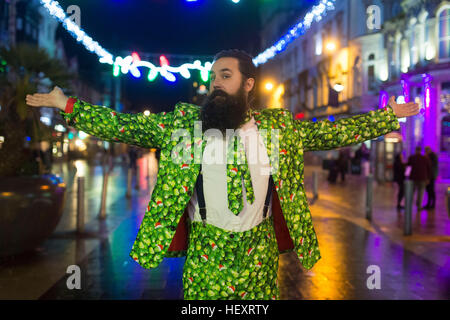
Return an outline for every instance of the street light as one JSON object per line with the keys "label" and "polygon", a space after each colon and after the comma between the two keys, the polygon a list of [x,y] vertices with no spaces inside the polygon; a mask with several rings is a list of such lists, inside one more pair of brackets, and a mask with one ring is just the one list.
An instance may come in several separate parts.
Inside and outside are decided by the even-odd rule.
{"label": "street light", "polygon": [[272,91],[274,86],[272,82],[268,81],[267,83],[266,81],[265,87],[264,85],[265,90],[269,92]]}
{"label": "street light", "polygon": [[150,111],[148,110],[146,110],[142,113],[146,116],[149,116],[150,115]]}
{"label": "street light", "polygon": [[327,40],[325,47],[326,51],[331,52],[329,53],[336,51],[337,47],[336,43],[333,41],[329,40],[328,42]]}
{"label": "street light", "polygon": [[342,84],[338,83],[334,85],[334,90],[340,93],[341,92],[344,90],[344,86]]}

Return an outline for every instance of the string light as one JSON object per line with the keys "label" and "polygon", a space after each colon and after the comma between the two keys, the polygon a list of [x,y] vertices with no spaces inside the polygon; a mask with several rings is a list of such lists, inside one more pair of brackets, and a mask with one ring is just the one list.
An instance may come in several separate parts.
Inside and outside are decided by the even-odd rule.
{"label": "string light", "polygon": [[113,55],[100,46],[98,42],[95,41],[90,37],[75,23],[68,17],[66,16],[65,12],[61,7],[57,1],[47,0],[40,0],[41,4],[46,8],[51,15],[61,22],[63,26],[76,40],[84,45],[87,50],[94,53],[98,56],[101,63],[107,63],[112,65],[114,60]]}
{"label": "string light", "polygon": [[325,16],[327,12],[335,9],[334,4],[336,0],[322,0],[319,4],[313,7],[304,17],[303,21],[299,22],[295,25],[283,36],[273,45],[261,53],[252,60],[256,66],[263,64],[285,50],[289,43],[305,33],[310,27],[313,21],[319,22]]}
{"label": "string light", "polygon": [[[190,70],[199,70],[202,80],[206,82],[209,77],[209,72],[212,66],[212,62],[206,62],[203,66],[198,59],[192,63],[186,63],[178,67],[174,67],[170,66],[167,60],[163,60],[161,55],[160,62],[161,66],[156,66],[148,61],[142,61],[136,53],[124,58],[119,56],[115,57],[101,46],[89,36],[76,24],[67,16],[57,1],[49,0],[40,0],[41,4],[46,8],[51,15],[61,22],[64,27],[76,40],[84,45],[87,50],[96,54],[99,58],[99,62],[113,65],[113,75],[117,77],[120,73],[127,74],[129,71],[133,76],[137,78],[141,77],[141,73],[138,68],[145,67],[149,69],[147,77],[148,81],[154,81],[159,74],[170,82],[175,82],[176,78],[174,74],[178,73],[182,76],[187,79],[191,78]],[[298,23],[287,32],[280,40],[253,59],[254,64],[257,66],[265,63],[281,52],[285,50],[288,44],[306,32],[314,21],[320,21],[327,12],[335,9],[334,4],[336,0],[322,0],[319,4],[313,7],[305,16],[302,22]],[[237,4],[240,1],[231,0]]]}
{"label": "string light", "polygon": [[153,82],[159,73],[162,76],[170,82],[175,82],[176,78],[174,74],[178,73],[186,79],[190,79],[191,75],[190,70],[199,70],[201,77],[204,82],[208,81],[210,71],[212,66],[212,62],[206,62],[203,66],[200,60],[197,60],[192,63],[187,63],[177,67],[170,66],[168,59],[164,56],[160,56],[160,66],[156,66],[150,62],[141,60],[136,52],[131,55],[124,58],[120,57],[116,57],[114,64],[113,71],[114,76],[118,76],[120,71],[124,74],[131,73],[134,77],[139,78],[141,77],[141,72],[138,68],[144,67],[149,69],[147,79]]}
{"label": "string light", "polygon": [[62,23],[64,27],[77,41],[81,43],[90,51],[94,53],[98,56],[101,63],[105,63],[113,65],[113,76],[118,77],[121,71],[124,75],[129,72],[136,78],[142,77],[138,67],[145,67],[149,69],[147,80],[154,81],[159,74],[171,83],[176,81],[175,73],[179,73],[188,80],[191,76],[189,69],[199,70],[203,81],[208,81],[210,71],[212,63],[207,61],[203,66],[199,60],[194,61],[194,63],[187,63],[177,67],[172,67],[165,56],[160,56],[160,68],[150,62],[141,60],[138,54],[134,52],[129,56],[123,58],[119,56],[115,57],[103,48],[83,31],[78,25],[71,21],[57,1],[47,0],[40,0],[41,4],[47,9],[50,14]]}

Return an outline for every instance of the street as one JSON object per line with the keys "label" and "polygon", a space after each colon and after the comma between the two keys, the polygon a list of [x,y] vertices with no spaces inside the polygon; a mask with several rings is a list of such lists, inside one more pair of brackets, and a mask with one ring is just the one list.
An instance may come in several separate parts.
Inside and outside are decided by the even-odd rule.
{"label": "street", "polygon": [[[303,269],[294,252],[281,254],[278,276],[282,300],[361,299],[450,299],[450,221],[445,206],[445,184],[437,183],[437,205],[434,211],[413,212],[413,235],[403,236],[403,212],[397,213],[395,206],[396,187],[387,183],[374,186],[374,199],[372,224],[365,219],[365,177],[348,175],[345,184],[329,185],[326,179],[327,172],[318,167],[308,166],[305,170],[305,182],[308,198],[312,198],[312,172],[317,171],[319,175],[319,198],[311,207],[314,226],[318,237],[322,258],[310,271]],[[147,205],[156,177],[156,163],[154,157],[146,155],[138,160],[140,171],[140,190],[133,190],[131,199],[126,198],[127,165],[117,159],[108,184],[107,217],[105,221],[98,220],[102,182],[102,167],[98,165],[89,166],[83,161],[77,162],[78,171],[85,170],[86,182],[86,220],[85,233],[76,235],[76,177],[74,167],[64,164],[54,166],[67,182],[67,195],[63,218],[52,236],[33,252],[2,260],[0,264],[0,299],[183,299],[181,278],[184,258],[166,258],[157,269],[143,269],[128,256]],[[66,272],[68,265],[78,265],[81,270],[81,289],[68,290],[66,282],[69,276]],[[368,279],[373,273],[374,268],[380,270],[380,288],[368,289]],[[147,181],[147,165],[151,173]]]}

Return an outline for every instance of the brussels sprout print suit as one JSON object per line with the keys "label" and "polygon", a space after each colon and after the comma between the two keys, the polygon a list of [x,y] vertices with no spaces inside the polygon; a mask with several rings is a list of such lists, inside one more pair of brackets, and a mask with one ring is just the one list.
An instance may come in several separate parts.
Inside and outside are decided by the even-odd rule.
{"label": "brussels sprout print suit", "polygon": [[[136,238],[129,255],[144,268],[156,268],[165,257],[187,256],[183,277],[185,299],[279,299],[276,278],[279,252],[295,251],[304,268],[311,269],[321,257],[303,184],[303,151],[326,150],[356,144],[383,135],[400,128],[398,120],[390,106],[364,114],[331,122],[327,120],[314,122],[294,120],[292,114],[284,109],[248,110],[257,123],[259,131],[268,133],[262,135],[273,170],[274,196],[273,215],[252,229],[241,233],[231,232],[200,222],[188,222],[185,216],[185,209],[193,193],[200,170],[200,163],[202,138],[196,132],[195,122],[199,120],[200,106],[179,102],[172,112],[153,113],[149,115],[120,113],[106,107],[92,105],[76,98],[70,98],[65,111],[61,113],[69,125],[107,141],[118,141],[146,148],[154,147],[161,149],[157,181]],[[183,153],[189,154],[181,162],[172,160],[172,154]],[[178,130],[183,130],[183,134],[171,135]]]}

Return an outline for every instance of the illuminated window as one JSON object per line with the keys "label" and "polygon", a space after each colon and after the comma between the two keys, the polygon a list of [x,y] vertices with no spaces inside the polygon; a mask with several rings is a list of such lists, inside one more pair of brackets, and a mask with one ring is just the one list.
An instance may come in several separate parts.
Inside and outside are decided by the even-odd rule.
{"label": "illuminated window", "polygon": [[450,59],[450,7],[445,7],[439,15],[439,30],[438,34],[439,40],[439,59],[444,60]]}

